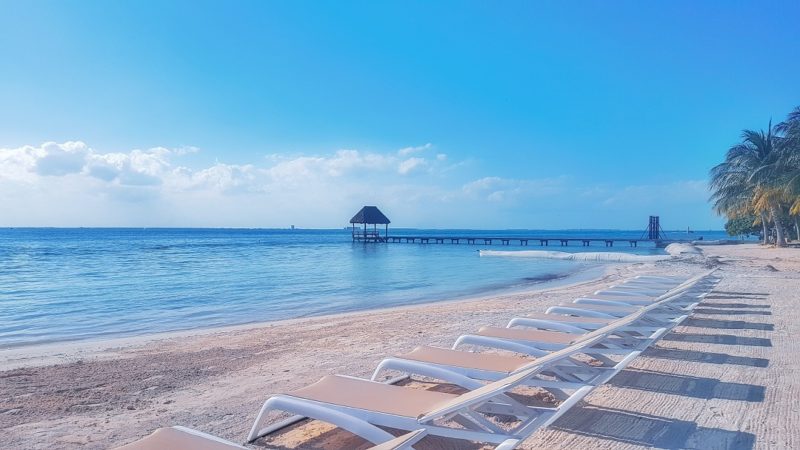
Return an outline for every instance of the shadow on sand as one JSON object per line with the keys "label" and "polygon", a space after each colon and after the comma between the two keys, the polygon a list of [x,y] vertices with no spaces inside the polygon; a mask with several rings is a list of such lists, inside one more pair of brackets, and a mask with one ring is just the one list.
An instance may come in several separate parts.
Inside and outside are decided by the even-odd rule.
{"label": "shadow on sand", "polygon": [[751,309],[719,309],[708,306],[714,306],[713,304],[699,306],[692,312],[696,314],[713,315],[772,315],[771,311],[766,311],[758,309],[757,310]]}
{"label": "shadow on sand", "polygon": [[711,301],[707,302],[703,302],[702,306],[708,307],[723,308],[739,308],[752,309],[769,308],[772,306],[768,304],[759,304],[737,303],[730,303],[714,302]]}
{"label": "shadow on sand", "polygon": [[665,341],[686,342],[712,344],[735,345],[770,347],[772,346],[771,340],[767,338],[745,337],[732,335],[710,334],[680,333],[667,334],[662,339]]}
{"label": "shadow on sand", "polygon": [[690,317],[682,324],[686,326],[702,328],[725,329],[744,329],[768,331],[774,331],[774,325],[770,323],[764,323],[750,322],[735,320],[726,320]]}
{"label": "shadow on sand", "polygon": [[700,427],[695,422],[683,421],[611,408],[584,405],[579,407],[575,407],[552,425],[553,428],[576,434],[641,446],[672,449],[689,448],[744,450],[754,448],[755,435],[750,433],[712,428]]}
{"label": "shadow on sand", "polygon": [[769,363],[769,359],[738,356],[732,355],[725,353],[719,353],[668,348],[654,347],[647,350],[642,356],[664,359],[717,364],[723,364],[756,367],[768,367]]}
{"label": "shadow on sand", "polygon": [[764,402],[766,386],[737,383],[723,382],[716,379],[651,371],[627,369],[621,372],[609,381],[610,385],[618,387],[704,399],[720,399],[750,402]]}
{"label": "shadow on sand", "polygon": [[744,297],[766,297],[770,295],[769,293],[739,292],[741,291],[719,291],[715,290],[706,298],[729,298],[733,296]]}

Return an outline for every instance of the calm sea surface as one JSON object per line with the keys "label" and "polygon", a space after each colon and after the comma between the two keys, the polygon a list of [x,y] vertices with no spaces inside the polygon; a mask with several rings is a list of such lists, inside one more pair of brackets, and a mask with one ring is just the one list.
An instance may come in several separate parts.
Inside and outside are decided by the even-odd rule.
{"label": "calm sea surface", "polygon": [[[51,342],[138,335],[158,332],[276,320],[398,305],[406,305],[524,288],[549,279],[566,276],[586,267],[586,263],[516,258],[480,258],[476,250],[484,246],[399,244],[353,244],[346,230],[148,229],[0,229],[0,348]],[[396,230],[391,234],[505,236],[525,235],[641,237],[641,232],[605,231],[456,231]],[[587,251],[607,251],[603,246],[584,248],[575,245],[565,248],[551,244],[548,250]],[[653,248],[629,249],[625,243],[612,250],[651,254],[661,252]],[[725,238],[722,232],[697,232],[689,237]],[[539,249],[539,245],[520,246],[492,246],[497,249]],[[687,238],[685,232],[674,237]]]}

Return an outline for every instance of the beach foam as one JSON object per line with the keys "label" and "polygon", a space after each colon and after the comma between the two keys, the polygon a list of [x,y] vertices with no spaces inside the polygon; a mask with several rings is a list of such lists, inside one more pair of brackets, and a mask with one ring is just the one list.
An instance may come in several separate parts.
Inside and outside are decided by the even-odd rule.
{"label": "beach foam", "polygon": [[648,262],[665,260],[673,257],[671,255],[641,255],[616,252],[593,252],[571,253],[556,251],[541,251],[537,250],[509,251],[479,250],[480,256],[518,257],[529,258],[580,261],[624,262]]}
{"label": "beach foam", "polygon": [[698,247],[694,245],[690,244],[680,243],[673,243],[666,246],[665,250],[668,254],[673,256],[688,255],[698,255],[702,254],[702,250]]}

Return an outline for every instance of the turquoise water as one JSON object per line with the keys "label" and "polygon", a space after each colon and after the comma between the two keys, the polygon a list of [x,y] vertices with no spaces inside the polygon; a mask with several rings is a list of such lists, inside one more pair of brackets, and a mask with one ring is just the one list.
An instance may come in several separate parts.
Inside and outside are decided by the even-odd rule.
{"label": "turquoise water", "polygon": [[[484,246],[399,244],[353,244],[346,230],[122,229],[0,229],[0,348],[54,342],[148,334],[158,332],[268,321],[441,300],[519,289],[581,270],[586,266],[576,262],[509,258],[480,258],[476,250]],[[486,232],[399,230],[392,234],[466,235],[585,235],[639,237],[641,232],[600,231]],[[621,245],[613,250],[646,253],[660,252],[653,248],[630,249]],[[606,251],[605,247],[572,247],[568,251]],[[519,246],[493,246],[497,249],[538,249],[539,245]],[[705,239],[719,238],[722,234],[708,232]],[[551,244],[549,250],[566,250]]]}

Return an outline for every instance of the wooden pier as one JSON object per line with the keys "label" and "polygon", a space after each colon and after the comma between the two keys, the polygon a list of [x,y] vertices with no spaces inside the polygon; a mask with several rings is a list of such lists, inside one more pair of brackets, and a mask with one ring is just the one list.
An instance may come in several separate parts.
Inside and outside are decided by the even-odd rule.
{"label": "wooden pier", "polygon": [[[571,243],[589,247],[594,243],[602,244],[606,247],[612,247],[616,244],[627,244],[631,247],[638,247],[640,243],[651,243],[658,247],[664,247],[670,243],[690,241],[672,240],[668,239],[661,228],[658,216],[650,216],[648,226],[644,233],[639,238],[609,237],[540,236],[476,236],[464,235],[460,236],[414,235],[389,235],[388,225],[390,221],[376,206],[365,206],[350,220],[353,241],[367,243],[408,243],[431,244],[458,244],[465,243],[469,245],[500,245],[507,246],[518,243],[520,247],[538,243],[542,247],[549,246],[551,242],[556,243],[562,247],[568,247]],[[376,225],[385,225],[383,236]]]}
{"label": "wooden pier", "polygon": [[631,247],[638,247],[639,243],[654,243],[656,247],[662,247],[675,241],[667,241],[662,239],[634,238],[575,237],[530,237],[458,236],[432,236],[410,235],[397,235],[393,236],[386,236],[384,242],[391,243],[447,244],[490,245],[502,245],[506,246],[518,243],[521,246],[527,246],[531,243],[541,246],[549,246],[550,242],[563,247],[568,246],[572,243],[587,247],[594,243],[602,243],[606,247],[612,247],[616,244],[627,244]]}

